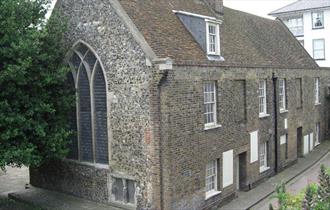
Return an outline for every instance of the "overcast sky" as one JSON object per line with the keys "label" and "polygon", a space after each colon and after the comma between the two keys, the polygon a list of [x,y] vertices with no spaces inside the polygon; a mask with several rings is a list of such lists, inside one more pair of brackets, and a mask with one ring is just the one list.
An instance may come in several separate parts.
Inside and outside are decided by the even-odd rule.
{"label": "overcast sky", "polygon": [[231,8],[243,11],[257,15],[269,18],[273,18],[269,16],[268,15],[269,13],[277,9],[297,1],[298,0],[224,0],[224,5]]}
{"label": "overcast sky", "polygon": [[[268,15],[269,13],[277,9],[287,5],[293,2],[298,1],[296,0],[224,0],[224,5],[231,8],[243,11],[257,15],[269,18],[273,18],[269,16]],[[57,0],[53,0],[53,5],[56,1]]]}

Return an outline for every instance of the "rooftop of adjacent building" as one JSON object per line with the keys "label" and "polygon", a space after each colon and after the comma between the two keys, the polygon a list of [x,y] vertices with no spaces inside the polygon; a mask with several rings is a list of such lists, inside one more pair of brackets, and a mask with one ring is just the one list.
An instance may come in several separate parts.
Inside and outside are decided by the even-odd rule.
{"label": "rooftop of adjacent building", "polygon": [[215,17],[214,12],[201,0],[192,1],[180,0],[160,0],[156,1],[144,0],[119,0],[122,6],[144,37],[147,42],[158,57],[163,58],[167,57],[171,58],[177,63],[193,63],[209,65],[214,65],[256,67],[297,68],[318,68],[316,63],[290,33],[284,25],[278,20],[272,20],[224,7],[223,26],[223,30],[221,33],[221,55],[225,61],[208,61],[206,54],[173,11],[174,10],[187,12],[201,15]]}
{"label": "rooftop of adjacent building", "polygon": [[330,8],[330,0],[298,0],[298,1],[278,9],[269,14],[275,16],[279,14],[295,12],[307,10],[318,9]]}

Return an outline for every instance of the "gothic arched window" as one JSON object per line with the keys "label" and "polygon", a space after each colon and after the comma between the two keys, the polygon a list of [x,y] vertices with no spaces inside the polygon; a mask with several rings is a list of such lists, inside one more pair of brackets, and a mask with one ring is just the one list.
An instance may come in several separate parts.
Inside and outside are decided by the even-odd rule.
{"label": "gothic arched window", "polygon": [[71,56],[68,61],[69,64],[72,69],[72,75],[69,81],[74,82],[77,92],[77,113],[72,119],[71,127],[74,131],[77,130],[77,134],[76,138],[72,139],[69,147],[70,151],[68,158],[75,159],[86,162],[91,162],[104,164],[108,164],[108,147],[107,98],[107,86],[101,62],[90,47],[80,41],[73,49]]}

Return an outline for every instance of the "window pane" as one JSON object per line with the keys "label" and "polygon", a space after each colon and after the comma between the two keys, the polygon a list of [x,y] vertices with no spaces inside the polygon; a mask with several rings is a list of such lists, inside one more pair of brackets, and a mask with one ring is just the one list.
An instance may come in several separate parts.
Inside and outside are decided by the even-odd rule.
{"label": "window pane", "polygon": [[215,26],[211,25],[209,25],[209,33],[211,34],[215,34],[215,30],[216,32]]}
{"label": "window pane", "polygon": [[324,51],[322,50],[323,51],[319,50],[315,50],[314,53],[314,58],[316,59],[320,59],[324,58]]}
{"label": "window pane", "polygon": [[259,151],[260,159],[260,167],[264,167],[268,166],[266,164],[266,157],[267,159],[266,155],[267,157],[266,150],[266,143],[262,143],[260,146],[260,153]]}
{"label": "window pane", "polygon": [[264,114],[266,113],[266,82],[264,79],[263,81],[259,81],[259,113]]}
{"label": "window pane", "polygon": [[205,83],[203,88],[204,92],[204,116],[205,118],[204,123],[206,124],[211,123],[215,123],[216,107],[216,97],[215,82],[208,82],[206,83]]}
{"label": "window pane", "polygon": [[124,188],[123,181],[124,180],[115,178],[114,181],[112,188],[112,193],[116,201],[124,201]]}
{"label": "window pane", "polygon": [[324,40],[314,40],[314,48],[315,50],[319,49],[323,49],[324,47]]}
{"label": "window pane", "polygon": [[216,167],[217,162],[218,161],[214,160],[210,162],[206,165],[206,173],[205,182],[206,192],[217,189],[216,185],[217,171],[217,165]]}
{"label": "window pane", "polygon": [[135,185],[134,181],[128,180],[127,181],[127,202],[130,203],[134,204],[135,202]]}
{"label": "window pane", "polygon": [[313,16],[313,28],[318,28],[323,27],[323,12],[316,12],[318,13],[313,13],[312,18]]}

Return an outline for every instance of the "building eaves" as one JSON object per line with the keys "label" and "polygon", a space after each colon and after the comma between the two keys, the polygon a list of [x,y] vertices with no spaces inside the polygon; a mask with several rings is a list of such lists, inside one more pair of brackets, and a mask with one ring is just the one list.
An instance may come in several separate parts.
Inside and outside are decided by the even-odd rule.
{"label": "building eaves", "polygon": [[274,16],[281,14],[289,13],[298,12],[309,10],[320,9],[325,9],[330,8],[330,0],[300,0],[278,9],[268,14]]}

